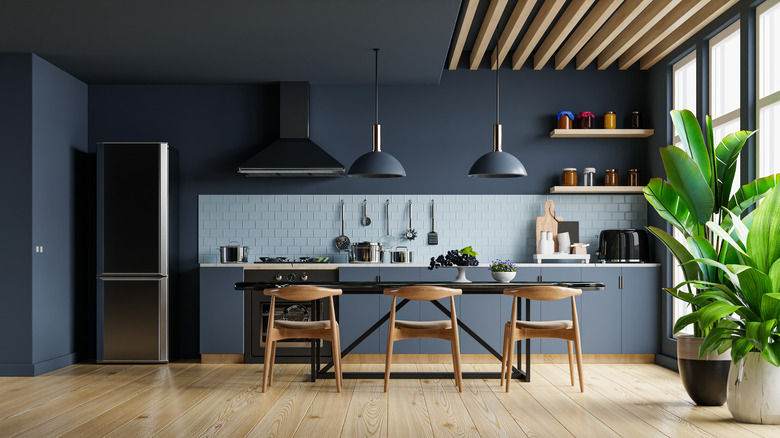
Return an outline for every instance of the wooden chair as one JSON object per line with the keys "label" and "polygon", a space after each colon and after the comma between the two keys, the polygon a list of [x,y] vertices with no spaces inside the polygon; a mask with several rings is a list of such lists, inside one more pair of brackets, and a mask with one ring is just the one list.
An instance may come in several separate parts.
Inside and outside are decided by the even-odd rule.
{"label": "wooden chair", "polygon": [[[530,286],[504,290],[504,294],[514,296],[511,315],[512,320],[505,325],[502,367],[501,372],[501,385],[506,378],[506,391],[509,391],[512,367],[512,358],[515,342],[533,338],[554,338],[566,340],[567,344],[571,381],[571,385],[575,386],[572,351],[572,342],[576,349],[576,357],[581,393],[584,389],[580,337],[576,307],[575,296],[582,294],[582,290],[556,286]],[[518,298],[524,298],[541,301],[550,301],[571,298],[572,320],[544,321],[523,321],[517,319],[517,310]]]}
{"label": "wooden chair", "polygon": [[[271,296],[271,300],[267,332],[262,391],[266,393],[266,381],[268,386],[272,385],[273,371],[277,341],[285,339],[308,338],[328,340],[331,344],[335,371],[337,391],[342,392],[342,382],[341,355],[339,326],[335,318],[335,312],[333,296],[342,294],[342,290],[303,285],[298,285],[264,290],[264,295]],[[293,301],[310,301],[325,298],[329,298],[329,307],[330,319],[319,321],[276,321],[274,309],[276,297],[281,299]]]}
{"label": "wooden chair", "polygon": [[[388,389],[391,363],[392,359],[393,343],[398,340],[417,338],[436,338],[450,341],[452,350],[455,381],[458,390],[462,393],[462,385],[461,364],[457,323],[454,301],[454,296],[462,294],[462,290],[435,286],[408,286],[383,290],[384,294],[393,296],[388,334],[384,388],[385,393]],[[451,319],[436,321],[408,321],[396,319],[396,304],[397,298],[419,301],[430,301],[440,299],[450,297],[450,307]]]}

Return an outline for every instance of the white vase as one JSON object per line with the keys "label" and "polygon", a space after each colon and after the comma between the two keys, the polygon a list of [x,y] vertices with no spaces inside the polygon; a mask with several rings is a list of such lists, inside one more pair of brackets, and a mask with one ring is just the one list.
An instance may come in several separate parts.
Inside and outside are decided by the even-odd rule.
{"label": "white vase", "polygon": [[491,274],[494,279],[498,282],[504,283],[508,283],[515,277],[516,273],[517,272],[492,272],[491,270]]}
{"label": "white vase", "polygon": [[732,363],[729,372],[727,392],[727,407],[736,421],[748,423],[767,424],[780,424],[780,367],[776,367],[766,361],[760,353],[750,352],[736,365]]}
{"label": "white vase", "polygon": [[465,266],[456,266],[458,273],[457,277],[454,281],[454,282],[461,283],[470,283],[471,281],[466,278],[466,271],[467,267]]}

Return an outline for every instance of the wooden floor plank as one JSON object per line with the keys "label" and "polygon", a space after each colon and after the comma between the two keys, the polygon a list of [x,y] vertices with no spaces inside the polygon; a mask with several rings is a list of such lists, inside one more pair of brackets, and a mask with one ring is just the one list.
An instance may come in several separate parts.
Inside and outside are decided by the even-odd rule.
{"label": "wooden floor plank", "polygon": [[[336,437],[341,435],[352,399],[356,383],[355,379],[344,379],[341,394],[336,391],[335,379],[328,379],[320,387],[316,397],[302,419],[295,433],[295,437],[307,438],[318,436]],[[345,364],[341,367],[343,372],[354,372],[360,369],[360,364]]]}
{"label": "wooden floor plank", "polygon": [[[433,432],[433,436],[438,438],[449,437],[464,437],[479,436],[477,429],[460,395],[453,379],[431,379],[425,378],[420,380],[427,406],[430,422]],[[424,372],[452,372],[452,365],[436,364],[418,364],[418,370]]]}
{"label": "wooden floor plank", "polygon": [[[384,391],[383,379],[356,379],[351,402],[348,409],[341,436],[346,437],[386,437],[388,433],[388,398]],[[359,366],[361,372],[382,372],[385,366],[381,364],[363,364]],[[345,371],[348,364],[343,364]]]}
{"label": "wooden floor plank", "polygon": [[[426,438],[433,436],[433,431],[425,396],[419,379],[391,379],[388,391],[388,437],[409,438],[417,437]],[[416,371],[416,364],[393,364],[390,369],[397,372]]]}
{"label": "wooden floor plank", "polygon": [[[32,407],[28,407],[3,420],[0,424],[0,436],[8,436],[16,434],[50,420],[72,409],[76,409],[94,399],[119,389],[124,385],[143,377],[152,372],[154,368],[136,366],[134,367],[117,368],[119,372],[103,378],[96,378],[93,383],[81,387],[76,390],[58,393],[50,399],[37,404]],[[23,407],[30,403],[20,403],[19,407]]]}
{"label": "wooden floor plank", "polygon": [[115,438],[126,438],[149,437],[155,435],[176,419],[188,415],[191,409],[224,385],[232,381],[241,372],[251,374],[258,371],[252,367],[244,365],[218,365],[216,370],[197,380],[190,385],[181,389],[178,393],[165,402],[151,406],[141,414],[133,418],[121,427],[106,435]]}
{"label": "wooden floor plank", "polygon": [[[523,388],[513,388],[508,394],[503,387],[499,385],[499,380],[485,380],[488,387],[509,413],[525,434],[530,437],[574,437],[553,415],[538,402]],[[475,371],[490,372],[497,372],[496,365],[471,364]]]}

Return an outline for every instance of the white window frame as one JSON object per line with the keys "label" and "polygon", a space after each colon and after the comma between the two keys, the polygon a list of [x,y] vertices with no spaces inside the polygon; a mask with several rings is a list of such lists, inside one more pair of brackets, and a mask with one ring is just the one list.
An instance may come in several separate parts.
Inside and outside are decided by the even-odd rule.
{"label": "white window frame", "polygon": [[[757,145],[756,152],[756,174],[763,177],[761,170],[762,148],[760,130],[761,114],[761,110],[766,107],[780,102],[780,89],[761,98],[761,75],[762,67],[761,63],[762,59],[761,52],[761,23],[760,16],[768,10],[780,4],[780,0],[767,0],[756,7],[756,105],[756,123],[759,130],[759,134],[756,141]],[[774,172],[780,172],[780,169],[773,169]],[[776,74],[780,74],[780,72],[775,72]]]}
{"label": "white window frame", "polygon": [[[713,55],[713,48],[725,40],[734,36],[739,39],[741,38],[740,31],[740,20],[736,21],[714,36],[708,41],[709,53],[709,66],[708,70],[709,80],[709,114],[713,115],[712,124],[714,131],[726,124],[737,122],[737,126],[741,128],[741,103],[736,108],[724,114],[714,117],[714,112],[713,105],[715,93],[721,90],[714,90],[713,86],[715,82],[714,75],[713,61],[715,57]],[[736,192],[741,186],[740,178],[741,178],[740,166],[738,165],[730,193]],[[713,141],[717,144],[709,146],[715,147],[722,138],[714,138]],[[740,62],[741,60],[741,45],[740,47]],[[740,81],[742,80],[740,75]]]}
{"label": "white window frame", "polygon": [[[691,52],[672,65],[672,89],[673,93],[672,98],[672,109],[682,110],[680,109],[688,109],[695,113],[696,108],[675,108],[675,96],[676,88],[675,79],[677,76],[677,72],[684,67],[687,67],[693,61],[695,69],[696,57],[696,50],[692,50]],[[674,130],[672,133],[673,136],[672,141],[673,144],[677,144],[681,142],[680,138]],[[697,85],[693,88],[698,89],[698,80]]]}

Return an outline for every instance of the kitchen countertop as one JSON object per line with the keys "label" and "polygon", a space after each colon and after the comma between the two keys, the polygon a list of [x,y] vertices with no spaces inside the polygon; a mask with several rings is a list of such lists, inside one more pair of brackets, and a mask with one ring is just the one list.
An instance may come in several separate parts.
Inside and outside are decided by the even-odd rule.
{"label": "kitchen countertop", "polygon": [[[427,268],[430,264],[410,263],[296,263],[202,263],[199,267],[242,267],[245,269],[254,269],[258,270],[269,269],[298,269],[321,270],[331,270],[343,267],[408,267]],[[549,263],[514,263],[519,268],[532,268],[547,267],[560,268],[588,268],[611,267],[636,268],[657,267],[662,265],[659,263]],[[485,263],[474,268],[488,268],[489,264]]]}

